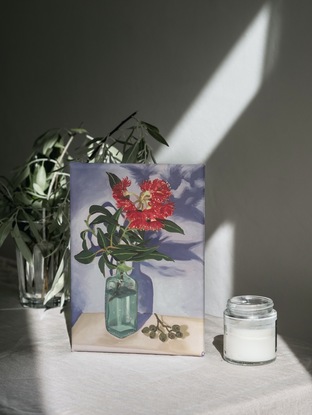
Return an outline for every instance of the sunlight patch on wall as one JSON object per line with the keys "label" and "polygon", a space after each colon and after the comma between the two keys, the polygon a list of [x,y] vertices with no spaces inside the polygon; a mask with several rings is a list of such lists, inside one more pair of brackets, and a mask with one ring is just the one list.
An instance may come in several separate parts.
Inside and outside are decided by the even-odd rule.
{"label": "sunlight patch on wall", "polygon": [[207,241],[205,253],[205,273],[210,276],[206,279],[205,288],[205,313],[221,317],[227,301],[233,294],[233,280],[234,258],[234,252],[235,230],[234,224],[230,222],[225,222],[219,227],[211,238]]}
{"label": "sunlight patch on wall", "polygon": [[210,79],[199,95],[167,138],[171,147],[160,149],[156,154],[158,162],[168,163],[173,161],[179,163],[202,163],[207,159],[247,107],[259,90],[263,81],[263,72],[271,10],[270,3],[266,3],[259,12]]}

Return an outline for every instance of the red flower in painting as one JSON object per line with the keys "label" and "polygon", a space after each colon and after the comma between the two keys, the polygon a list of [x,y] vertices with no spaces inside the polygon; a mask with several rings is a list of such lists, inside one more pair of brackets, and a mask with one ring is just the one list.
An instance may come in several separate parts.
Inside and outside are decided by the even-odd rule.
{"label": "red flower in painting", "polygon": [[140,186],[141,191],[139,195],[133,193],[128,190],[132,182],[127,177],[124,178],[113,187],[113,196],[117,203],[117,207],[122,209],[130,223],[129,225],[129,229],[149,230],[158,230],[164,227],[161,220],[166,218],[174,213],[174,203],[170,202],[171,190],[169,184],[165,181],[160,179],[148,180],[141,183]]}

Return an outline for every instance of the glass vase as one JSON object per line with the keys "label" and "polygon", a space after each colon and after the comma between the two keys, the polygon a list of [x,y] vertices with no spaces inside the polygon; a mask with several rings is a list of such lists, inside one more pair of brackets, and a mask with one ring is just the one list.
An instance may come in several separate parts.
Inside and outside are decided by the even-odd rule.
{"label": "glass vase", "polygon": [[32,249],[32,263],[27,262],[20,251],[16,248],[16,255],[18,276],[19,294],[20,302],[24,307],[41,308],[49,308],[59,306],[61,299],[61,295],[57,295],[55,296],[45,304],[44,303],[45,296],[51,288],[58,265],[58,261],[56,255],[52,255],[44,257],[39,246],[36,244]]}
{"label": "glass vase", "polygon": [[138,306],[138,285],[136,281],[125,273],[117,273],[116,276],[108,277],[106,281],[105,294],[105,318],[106,328],[109,333],[118,338],[124,338],[136,332],[137,330]]}

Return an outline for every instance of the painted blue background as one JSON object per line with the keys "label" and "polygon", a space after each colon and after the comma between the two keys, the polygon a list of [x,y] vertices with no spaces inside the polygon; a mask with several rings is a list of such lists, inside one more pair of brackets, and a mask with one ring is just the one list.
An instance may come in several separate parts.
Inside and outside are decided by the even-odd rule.
{"label": "painted blue background", "polygon": [[[145,233],[151,240],[151,244],[159,246],[159,250],[173,258],[174,262],[153,260],[134,264],[134,273],[141,281],[140,306],[142,311],[150,312],[149,305],[152,295],[154,311],[165,315],[182,315],[196,317],[202,317],[204,312],[204,172],[204,165],[185,165],[107,164],[88,164],[75,162],[71,164],[71,251],[72,255],[71,270],[72,291],[71,296],[73,323],[82,312],[97,312],[104,311],[104,299],[105,279],[98,269],[97,260],[87,265],[78,263],[73,257],[82,250],[80,233],[85,227],[84,221],[88,214],[89,207],[93,204],[103,205],[108,202],[116,205],[108,179],[107,172],[115,173],[120,179],[127,176],[132,181],[131,188],[138,193],[140,183],[144,180],[149,179],[160,178],[169,182],[172,190],[172,195],[170,199],[175,205],[174,215],[168,218],[184,229],[184,235],[162,231]],[[152,282],[154,293],[148,288],[148,276]]]}

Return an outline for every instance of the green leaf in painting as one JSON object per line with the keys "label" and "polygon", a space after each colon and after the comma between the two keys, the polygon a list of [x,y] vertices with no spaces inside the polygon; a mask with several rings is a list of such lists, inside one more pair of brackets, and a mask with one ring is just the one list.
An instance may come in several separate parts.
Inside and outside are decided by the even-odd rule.
{"label": "green leaf in painting", "polygon": [[82,246],[83,250],[86,250],[84,251],[88,250],[87,242],[86,240],[86,236],[88,232],[88,230],[85,230],[81,232],[80,235],[80,236],[82,240]]}
{"label": "green leaf in painting", "polygon": [[113,250],[115,251],[111,252],[112,257],[116,259],[118,261],[132,261],[132,260],[135,255],[135,253],[131,252],[127,252],[120,250]]}
{"label": "green leaf in painting", "polygon": [[81,232],[80,235],[81,238],[84,242],[87,232],[89,231],[85,230]]}
{"label": "green leaf in painting", "polygon": [[98,243],[101,248],[106,248],[109,244],[109,240],[107,236],[106,236],[102,230],[102,229],[99,228],[97,234],[97,239]]}
{"label": "green leaf in painting", "polygon": [[119,261],[128,261],[135,260],[135,259],[138,255],[143,256],[141,257],[145,259],[149,259],[151,254],[155,253],[157,248],[155,247],[148,247],[150,248],[127,245],[118,245],[120,246],[114,248],[111,253],[113,257]]}
{"label": "green leaf in painting", "polygon": [[100,271],[103,275],[105,278],[105,263],[106,263],[105,259],[104,254],[100,257],[98,264],[98,268],[99,266]]}
{"label": "green leaf in painting", "polygon": [[172,221],[164,219],[161,219],[163,220],[159,220],[163,223],[164,227],[162,228],[169,232],[184,234],[184,232],[182,228]]}
{"label": "green leaf in painting", "polygon": [[113,222],[108,225],[107,230],[110,235],[113,235],[113,239],[118,224],[118,220],[121,214],[121,209],[118,209],[112,217],[116,222],[117,223],[113,223]]}
{"label": "green leaf in painting", "polygon": [[103,223],[107,225],[107,224],[116,225],[114,226],[118,225],[118,221],[116,221],[112,215],[110,216],[102,215],[100,215],[94,219],[90,224],[90,226],[97,224]]}
{"label": "green leaf in painting", "polygon": [[109,261],[107,256],[105,257],[107,258],[106,265],[107,267],[112,270],[115,269],[116,269],[117,266],[113,264],[113,263]]}
{"label": "green leaf in painting", "polygon": [[143,253],[139,253],[139,254],[132,258],[132,261],[137,262],[141,261],[154,260],[161,261],[159,260],[174,261],[172,258],[167,255],[161,253],[156,251],[156,252]]}
{"label": "green leaf in painting", "polygon": [[131,267],[124,263],[122,263],[117,266],[118,271],[122,272],[126,272],[126,273],[130,272],[133,268],[134,267]]}
{"label": "green leaf in painting", "polygon": [[131,252],[135,254],[143,252],[154,252],[158,249],[157,248],[156,246],[148,247],[141,246],[125,245],[118,245],[120,246],[113,248],[117,250],[121,250],[125,252]]}
{"label": "green leaf in painting", "polygon": [[109,210],[102,206],[98,205],[93,205],[89,207],[89,212],[92,216],[92,214],[101,213],[107,216],[112,216],[112,214]]}
{"label": "green leaf in painting", "polygon": [[88,250],[88,248],[87,241],[85,240],[83,240],[82,245],[83,250]]}
{"label": "green leaf in painting", "polygon": [[77,261],[83,264],[88,264],[92,262],[96,255],[95,253],[90,250],[83,250],[78,254],[74,256]]}
{"label": "green leaf in painting", "polygon": [[112,189],[117,183],[119,183],[121,181],[115,174],[108,172],[107,171],[108,178],[109,176],[109,182]]}

